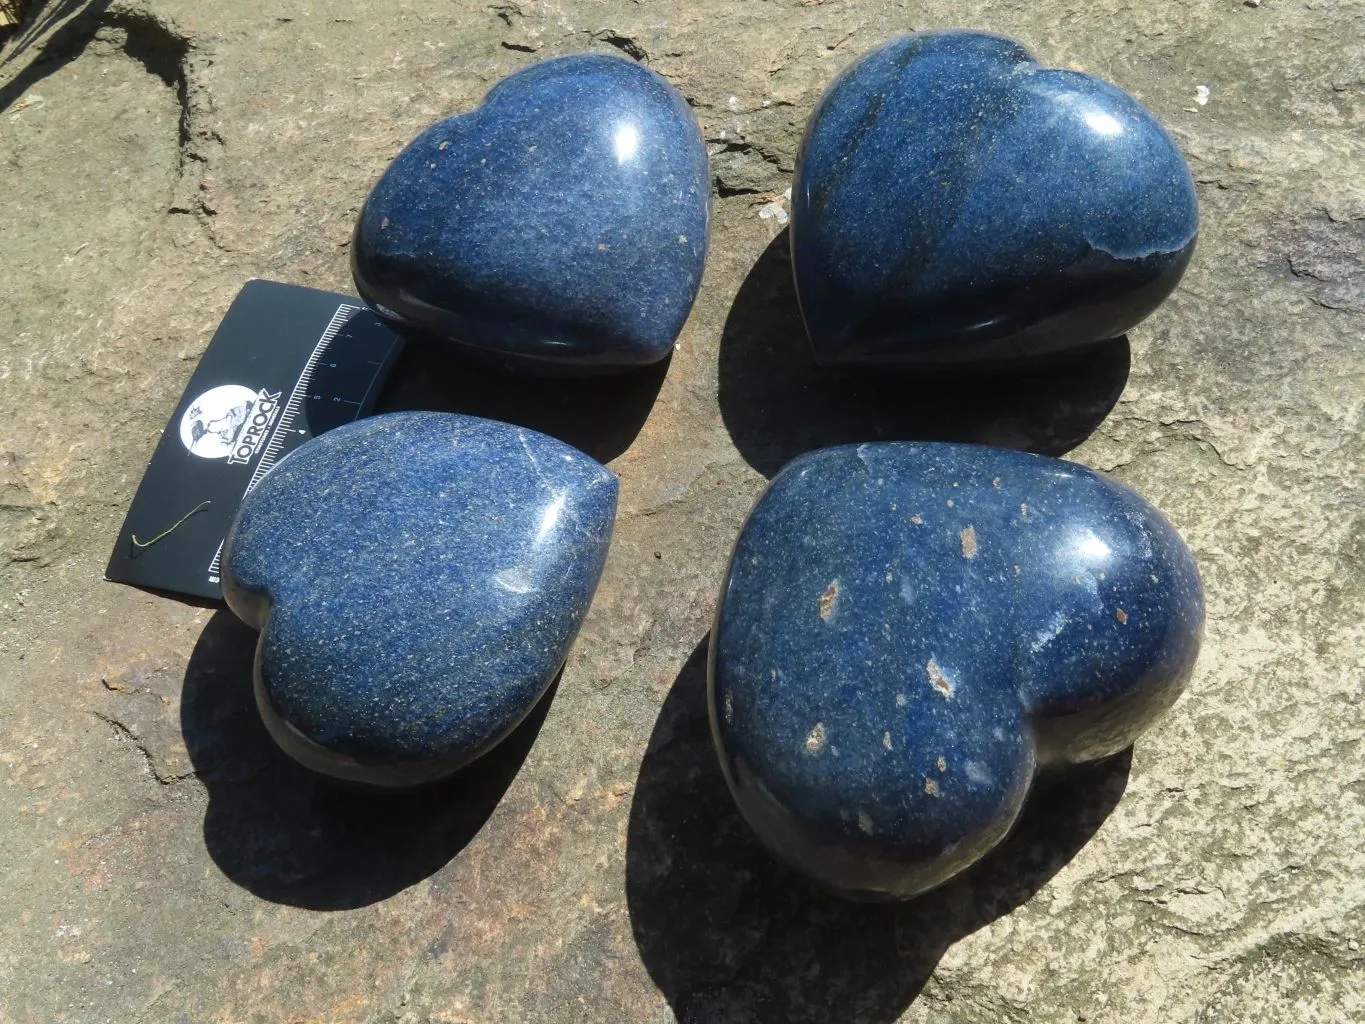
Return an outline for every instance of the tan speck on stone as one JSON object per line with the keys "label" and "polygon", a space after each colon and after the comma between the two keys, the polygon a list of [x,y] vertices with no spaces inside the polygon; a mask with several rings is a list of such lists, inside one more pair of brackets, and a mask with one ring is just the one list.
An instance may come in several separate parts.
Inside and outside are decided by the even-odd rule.
{"label": "tan speck on stone", "polygon": [[819,599],[818,605],[820,618],[827,623],[835,611],[840,591],[839,582],[836,578],[828,586]]}
{"label": "tan speck on stone", "polygon": [[819,754],[827,744],[827,730],[823,723],[817,723],[811,730],[805,741],[806,752],[811,755]]}
{"label": "tan speck on stone", "polygon": [[964,558],[971,560],[976,556],[978,548],[978,543],[976,533],[973,526],[969,525],[960,532],[962,552]]}
{"label": "tan speck on stone", "polygon": [[933,778],[926,778],[924,782],[924,790],[927,795],[937,798],[940,794],[938,783]]}
{"label": "tan speck on stone", "polygon": [[953,685],[942,671],[934,658],[930,658],[926,666],[926,671],[929,681],[934,688],[947,699],[952,699],[953,693]]}
{"label": "tan speck on stone", "polygon": [[1115,616],[1120,624],[1126,624],[1128,620],[1128,615],[1124,609],[1120,608],[1116,609]]}
{"label": "tan speck on stone", "polygon": [[947,771],[947,762],[944,756],[940,755],[937,759],[937,768],[941,773]]}

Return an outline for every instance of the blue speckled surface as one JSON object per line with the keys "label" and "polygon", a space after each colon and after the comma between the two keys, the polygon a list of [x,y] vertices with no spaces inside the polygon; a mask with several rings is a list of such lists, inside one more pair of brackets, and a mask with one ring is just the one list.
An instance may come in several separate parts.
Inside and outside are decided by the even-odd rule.
{"label": "blue speckled surface", "polygon": [[597,372],[655,363],[670,352],[700,286],[708,239],[710,182],[707,156],[699,128],[683,96],[659,75],[630,60],[603,55],[577,55],[541,62],[501,81],[474,112],[442,121],[423,133],[396,158],[375,186],[361,211],[353,246],[353,274],[361,296],[380,312],[457,345],[548,372]]}
{"label": "blue speckled surface", "polygon": [[974,862],[1008,832],[1038,766],[1097,759],[1125,748],[1176,699],[1193,665],[1202,629],[1203,596],[1193,557],[1168,523],[1136,493],[1081,466],[1040,456],[982,447],[927,443],[880,443],[826,449],[794,460],[777,476],[751,513],[734,550],[712,636],[710,688],[711,721],[727,779],[745,817],[773,852],[833,888],[864,898],[906,897],[933,887]]}
{"label": "blue speckled surface", "polygon": [[222,584],[227,603],[241,619],[262,630],[256,657],[257,700],[272,734],[290,754],[317,771],[376,785],[407,785],[447,775],[496,744],[530,711],[562,665],[597,586],[611,536],[618,488],[614,475],[584,454],[543,434],[488,420],[442,413],[399,413],[360,420],[311,440],[281,461],[244,500],[225,546]]}
{"label": "blue speckled surface", "polygon": [[1150,113],[1119,89],[1082,73],[1041,68],[1017,42],[980,33],[946,32],[903,36],[867,54],[832,83],[808,122],[793,186],[792,251],[799,299],[817,359],[823,363],[936,365],[1009,363],[1121,335],[1148,315],[1174,289],[1192,254],[1199,225],[1192,175],[1177,147]]}

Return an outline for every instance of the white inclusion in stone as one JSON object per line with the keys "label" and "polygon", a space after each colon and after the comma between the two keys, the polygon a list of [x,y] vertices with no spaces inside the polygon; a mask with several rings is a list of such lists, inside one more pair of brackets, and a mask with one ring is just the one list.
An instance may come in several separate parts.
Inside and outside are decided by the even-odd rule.
{"label": "white inclusion in stone", "polygon": [[567,492],[560,492],[545,509],[542,514],[535,538],[536,543],[543,541],[555,529],[564,507],[567,497]]}
{"label": "white inclusion in stone", "polygon": [[1087,112],[1082,115],[1086,125],[1099,135],[1106,136],[1115,136],[1123,133],[1125,127],[1118,120],[1108,113],[1096,110]]}
{"label": "white inclusion in stone", "polygon": [[624,164],[633,159],[639,148],[639,131],[633,124],[623,123],[616,128],[613,138],[613,147],[618,164]]}
{"label": "white inclusion in stone", "polygon": [[964,766],[965,774],[969,784],[982,786],[992,784],[993,778],[982,763],[968,760]]}
{"label": "white inclusion in stone", "polygon": [[1147,524],[1141,515],[1131,510],[1125,510],[1124,515],[1128,522],[1135,528],[1136,552],[1142,559],[1149,560],[1153,558],[1154,552]]}
{"label": "white inclusion in stone", "polygon": [[517,594],[526,594],[533,589],[528,571],[522,566],[516,566],[509,569],[502,570],[494,575],[494,580],[499,586],[508,591]]}
{"label": "white inclusion in stone", "polygon": [[1030,650],[1035,654],[1040,652],[1045,648],[1061,633],[1067,622],[1066,616],[1060,611],[1055,611],[1047,624],[1043,629],[1039,630],[1030,646]]}

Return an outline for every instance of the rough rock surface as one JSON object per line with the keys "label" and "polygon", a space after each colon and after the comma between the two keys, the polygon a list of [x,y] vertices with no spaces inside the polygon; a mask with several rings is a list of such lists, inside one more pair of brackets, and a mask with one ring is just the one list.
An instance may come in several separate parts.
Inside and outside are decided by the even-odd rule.
{"label": "rough rock surface", "polygon": [[[0,1021],[359,1021],[365,1024],[566,1021],[1336,1022],[1365,1018],[1365,823],[1362,443],[1365,355],[1365,8],[1356,0],[1185,3],[809,0],[254,0],[213,5],[183,0],[33,0],[38,27],[0,53],[0,310]],[[454,789],[385,804],[327,790],[273,750],[249,702],[250,635],[228,615],[101,582],[104,559],[163,422],[232,295],[248,275],[346,289],[350,228],[369,186],[401,145],[440,116],[470,108],[498,78],[543,56],[586,50],[627,53],[662,73],[693,102],[711,149],[718,199],[708,275],[644,426],[639,391],[615,395],[624,423],[566,418],[560,434],[610,460],[622,483],[620,523],[599,594],[548,711]],[[703,646],[728,545],[767,475],[802,449],[876,437],[956,438],[1060,452],[1136,486],[1171,518],[1198,556],[1209,600],[1206,643],[1187,694],[1130,757],[1048,788],[1001,851],[948,890],[903,907],[858,907],[814,892],[770,863],[731,808],[706,734]],[[1192,164],[1204,212],[1200,246],[1178,293],[1128,339],[1059,375],[996,384],[835,386],[804,360],[781,227],[800,126],[824,84],[856,55],[897,31],[953,25],[1013,34],[1050,65],[1080,67],[1132,91],[1168,124]],[[442,407],[544,422],[558,406],[519,404],[483,385],[437,391]],[[432,403],[422,382],[455,369],[430,356],[398,370],[389,405]]]}

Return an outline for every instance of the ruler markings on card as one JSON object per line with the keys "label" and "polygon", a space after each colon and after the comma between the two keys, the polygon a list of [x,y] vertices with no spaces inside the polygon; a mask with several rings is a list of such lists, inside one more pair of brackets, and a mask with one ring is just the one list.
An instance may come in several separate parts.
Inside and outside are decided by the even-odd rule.
{"label": "ruler markings on card", "polygon": [[[339,305],[309,356],[274,429],[262,452],[260,460],[243,493],[248,495],[264,476],[278,461],[293,430],[293,425],[302,408],[303,400],[322,356],[341,329],[354,315],[362,310],[362,306],[343,303]],[[220,583],[221,563],[223,543],[220,542],[209,567],[209,580],[213,583]]]}
{"label": "ruler markings on card", "polygon": [[343,304],[337,309],[310,355],[286,405],[244,493],[250,493],[261,479],[276,463],[283,448],[287,435],[302,407],[303,396],[312,380],[316,367],[326,349],[346,322],[363,307]]}

